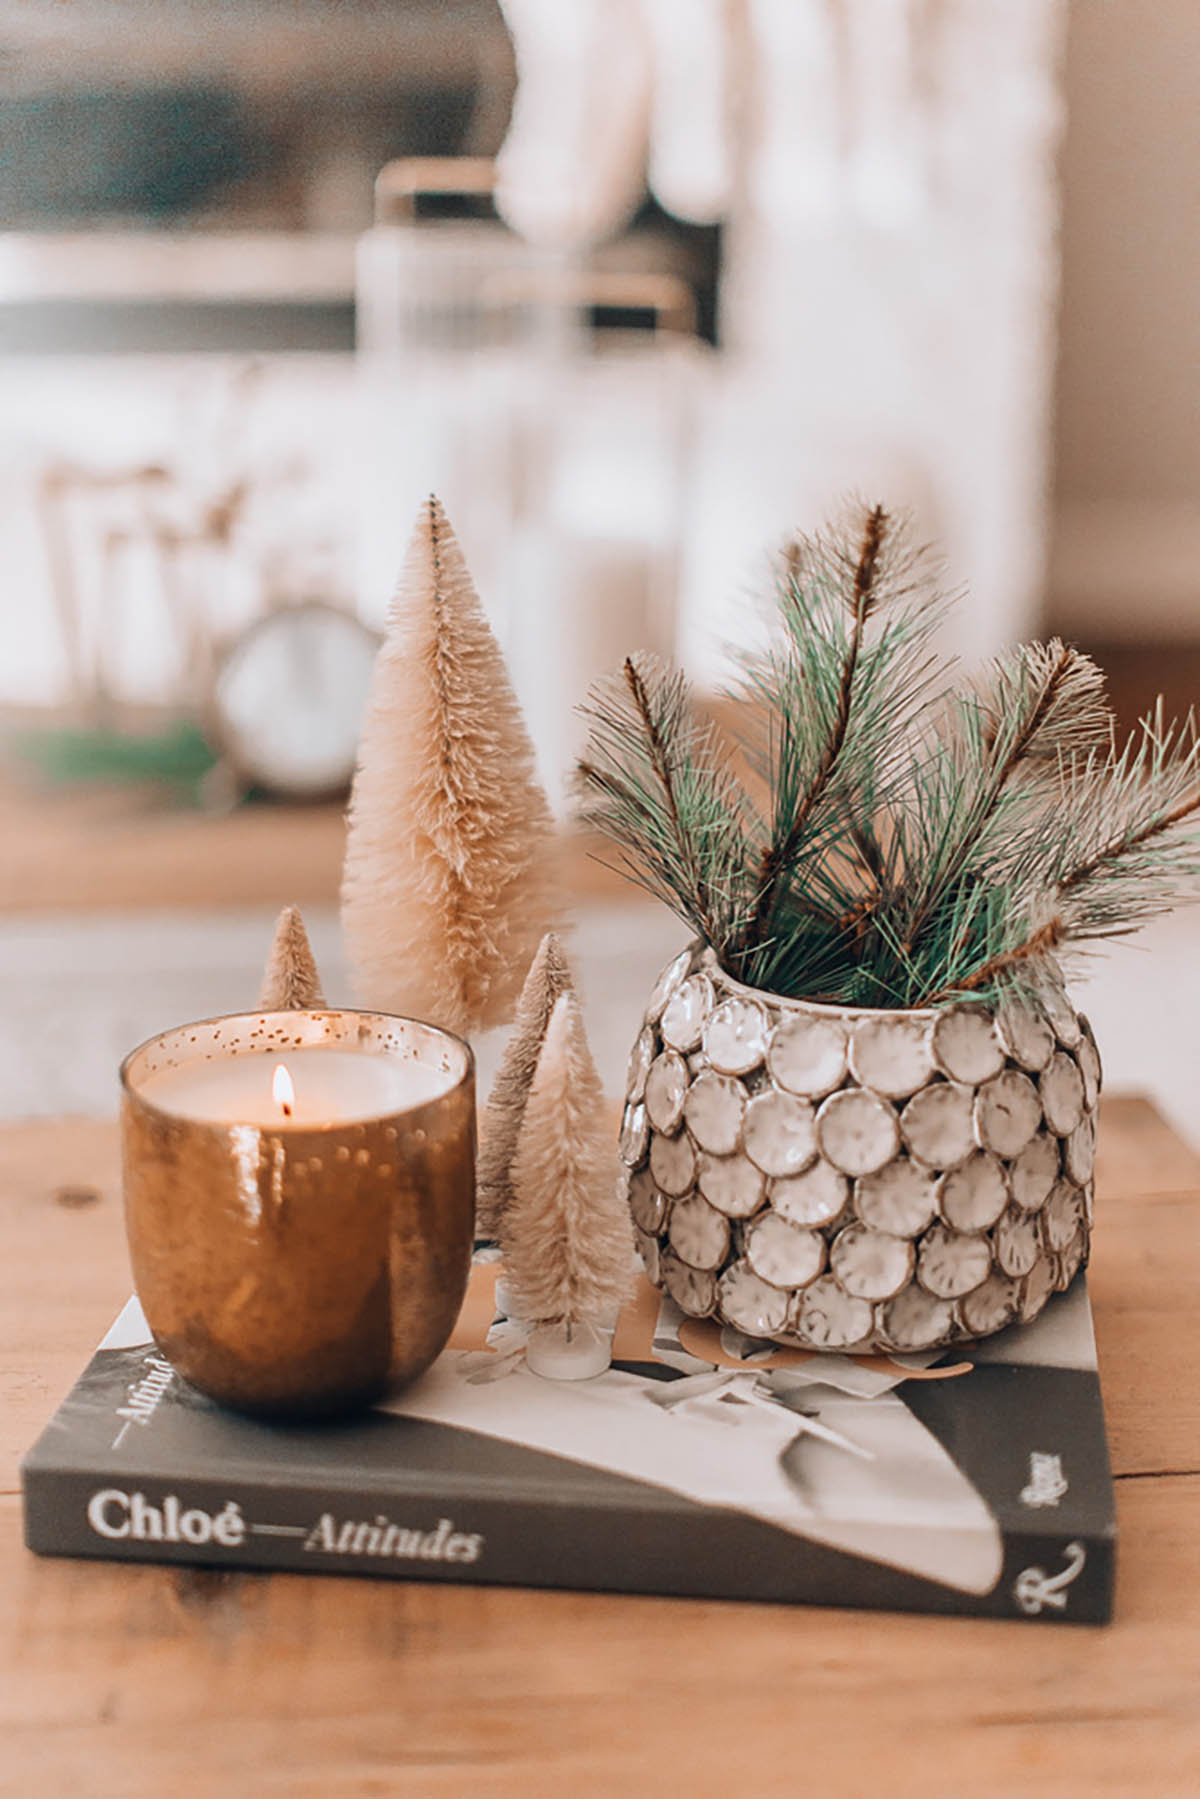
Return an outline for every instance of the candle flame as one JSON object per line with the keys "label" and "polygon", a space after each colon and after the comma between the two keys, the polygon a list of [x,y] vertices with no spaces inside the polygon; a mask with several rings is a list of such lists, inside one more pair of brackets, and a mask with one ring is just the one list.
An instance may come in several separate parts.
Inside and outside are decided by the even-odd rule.
{"label": "candle flame", "polygon": [[285,1117],[292,1117],[295,1100],[294,1084],[286,1066],[281,1063],[275,1067],[272,1086],[273,1097]]}

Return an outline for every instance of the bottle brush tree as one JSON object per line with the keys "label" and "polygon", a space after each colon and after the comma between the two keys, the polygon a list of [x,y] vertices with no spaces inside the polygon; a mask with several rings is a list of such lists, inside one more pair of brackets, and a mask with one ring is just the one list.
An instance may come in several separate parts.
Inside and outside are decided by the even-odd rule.
{"label": "bottle brush tree", "polygon": [[867,1007],[916,1007],[968,996],[994,1002],[1015,986],[1036,994],[1058,952],[1129,930],[1188,894],[1200,873],[1200,747],[1194,722],[1165,724],[1160,709],[1120,746],[1098,667],[1062,641],[1012,648],[970,680],[955,682],[933,648],[933,633],[945,605],[928,558],[883,507],[859,507],[839,528],[793,543],[777,570],[775,638],[764,652],[746,658],[735,694],[748,725],[741,745],[767,796],[755,803],[720,732],[697,716],[684,678],[640,653],[590,696],[591,739],[579,772],[585,818],[617,844],[624,869],[683,917],[731,976],[780,995]]}
{"label": "bottle brush tree", "polygon": [[257,1002],[261,1010],[268,1011],[320,1009],[325,1005],[319,974],[300,911],[292,905],[280,911]]}
{"label": "bottle brush tree", "polygon": [[489,1097],[483,1121],[477,1175],[477,1236],[494,1237],[513,1197],[511,1169],[530,1088],[554,1005],[563,993],[573,989],[570,971],[556,933],[548,932],[542,940],[521,990],[514,1023]]}
{"label": "bottle brush tree", "polygon": [[425,1019],[465,1034],[509,1020],[535,948],[558,914],[555,832],[547,802],[534,776],[534,753],[503,661],[443,508],[432,495],[421,509],[373,678],[351,799],[342,899],[343,933],[362,1003]]}
{"label": "bottle brush tree", "polygon": [[555,1001],[529,1091],[511,1172],[513,1198],[501,1220],[501,1245],[507,1284],[517,1316],[533,1324],[592,1325],[608,1323],[628,1291],[633,1241],[628,1211],[619,1193],[600,1080],[588,1047],[578,1001],[569,989]]}

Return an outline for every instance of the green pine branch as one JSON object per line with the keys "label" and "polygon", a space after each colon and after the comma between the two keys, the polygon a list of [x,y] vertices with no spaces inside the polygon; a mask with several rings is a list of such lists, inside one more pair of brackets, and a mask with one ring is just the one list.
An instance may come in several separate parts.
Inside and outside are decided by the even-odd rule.
{"label": "green pine branch", "polygon": [[731,766],[731,754],[714,725],[697,718],[684,676],[665,669],[652,655],[640,651],[627,659],[620,674],[596,685],[584,710],[592,725],[587,755],[578,768],[582,820],[610,838],[621,849],[624,870],[668,905],[724,956],[742,931],[749,897],[747,868],[756,827],[751,807]]}
{"label": "green pine branch", "polygon": [[[850,623],[834,690],[832,714],[823,742],[818,745],[815,767],[799,785],[791,806],[776,807],[773,832],[760,860],[759,885],[748,927],[752,938],[768,933],[773,922],[783,879],[799,853],[810,818],[838,772],[839,759],[845,750],[853,711],[866,622],[876,604],[881,555],[890,523],[883,508],[876,504],[867,515],[848,595]],[[803,581],[802,567],[793,559],[791,579],[794,588]],[[789,607],[784,617],[795,620],[796,612]]]}
{"label": "green pine branch", "polygon": [[949,686],[950,666],[933,653],[931,638],[945,608],[927,555],[913,547],[903,524],[876,506],[859,508],[843,526],[789,546],[776,595],[779,628],[767,650],[745,659],[738,693],[756,724],[742,746],[767,787],[761,812],[734,772],[732,752],[715,727],[698,719],[684,678],[642,655],[592,692],[590,745],[579,772],[586,820],[617,844],[625,871],[675,909],[740,980],[779,993],[847,1004],[900,1007],[943,1003],[956,996],[994,997],[1016,985],[1035,990],[1048,957],[1097,937],[1122,933],[1187,896],[1200,878],[1200,749],[1194,723],[1166,726],[1159,712],[1119,751],[1100,669],[1061,640],[1006,651],[972,681]]}

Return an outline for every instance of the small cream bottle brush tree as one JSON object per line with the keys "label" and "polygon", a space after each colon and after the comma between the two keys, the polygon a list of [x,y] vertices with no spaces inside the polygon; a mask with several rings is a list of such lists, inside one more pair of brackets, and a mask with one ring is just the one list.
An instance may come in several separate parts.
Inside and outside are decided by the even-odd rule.
{"label": "small cream bottle brush tree", "polygon": [[558,935],[549,931],[543,938],[525,980],[517,1006],[516,1017],[488,1101],[483,1121],[477,1176],[477,1236],[494,1237],[513,1197],[511,1171],[529,1092],[553,1009],[560,996],[574,987]]}
{"label": "small cream bottle brush tree", "polygon": [[441,504],[432,496],[421,508],[375,670],[351,799],[342,899],[343,935],[362,1003],[415,1017],[467,1034],[504,1023],[511,1017],[525,971],[545,930],[558,920],[556,837],[548,804],[534,776],[534,753],[502,657]]}
{"label": "small cream bottle brush tree", "polygon": [[513,1197],[500,1226],[506,1280],[517,1316],[534,1327],[528,1351],[530,1368],[564,1378],[581,1378],[607,1367],[610,1353],[603,1332],[624,1299],[630,1283],[632,1236],[628,1213],[618,1190],[600,1080],[588,1047],[578,1001],[569,990],[554,1005],[528,1095],[511,1173]]}
{"label": "small cream bottle brush tree", "polygon": [[279,915],[259,994],[258,1005],[264,1011],[321,1009],[325,1004],[319,974],[300,911],[294,906],[284,907]]}

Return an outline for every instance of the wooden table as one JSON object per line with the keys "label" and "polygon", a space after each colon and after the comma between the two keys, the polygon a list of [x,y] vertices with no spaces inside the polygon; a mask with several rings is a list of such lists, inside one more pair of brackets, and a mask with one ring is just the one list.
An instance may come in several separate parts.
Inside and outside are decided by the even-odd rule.
{"label": "wooden table", "polygon": [[421,1795],[420,1799],[698,1793],[756,1799],[799,1792],[826,1795],[1190,1794],[1200,1788],[1200,1163],[1143,1100],[1115,1098],[1104,1102],[1097,1243],[1091,1277],[1122,1529],[1115,1624],[1107,1628],[951,1620],[819,1610],[39,1560],[21,1547],[17,1463],[127,1294],[114,1126],[104,1121],[35,1122],[0,1131],[0,1541],[4,1628],[0,1664],[0,1793],[16,1796],[257,1795]]}

